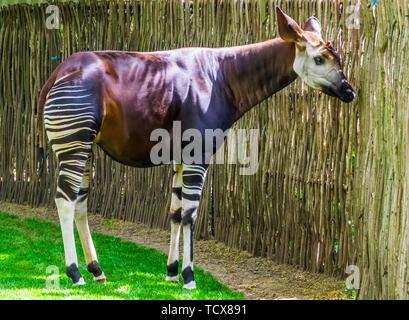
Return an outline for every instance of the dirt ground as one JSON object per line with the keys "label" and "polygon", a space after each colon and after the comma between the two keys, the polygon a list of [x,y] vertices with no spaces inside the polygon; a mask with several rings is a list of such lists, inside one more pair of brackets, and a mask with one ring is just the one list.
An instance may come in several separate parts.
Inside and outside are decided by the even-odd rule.
{"label": "dirt ground", "polygon": [[[348,299],[348,294],[345,288],[344,282],[325,275],[303,271],[293,266],[277,264],[265,258],[251,256],[249,253],[229,248],[219,242],[212,240],[203,240],[194,242],[195,265],[210,273],[221,282],[225,284],[231,289],[243,292],[246,299],[256,300],[261,299],[271,300],[276,299]],[[170,237],[170,233],[162,230],[149,228],[141,224],[112,219],[108,220],[98,215],[89,215],[89,223],[91,231],[124,239],[138,244],[156,249],[167,254]],[[0,202],[0,211],[15,214],[21,217],[28,217],[58,223],[58,216],[56,210],[45,208],[33,208],[26,206]]]}

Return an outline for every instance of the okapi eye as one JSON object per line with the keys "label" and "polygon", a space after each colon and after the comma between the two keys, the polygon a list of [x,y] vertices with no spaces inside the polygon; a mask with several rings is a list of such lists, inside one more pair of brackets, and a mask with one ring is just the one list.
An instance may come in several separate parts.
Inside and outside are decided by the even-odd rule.
{"label": "okapi eye", "polygon": [[314,60],[316,64],[316,65],[320,65],[324,64],[324,60],[320,57],[315,57]]}

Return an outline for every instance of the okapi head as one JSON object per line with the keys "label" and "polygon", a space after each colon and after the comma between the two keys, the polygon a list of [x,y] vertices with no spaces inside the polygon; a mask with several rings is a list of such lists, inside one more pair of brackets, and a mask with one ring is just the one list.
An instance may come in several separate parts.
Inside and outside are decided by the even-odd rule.
{"label": "okapi head", "polygon": [[321,25],[318,19],[313,16],[308,19],[302,29],[292,18],[285,14],[277,7],[278,33],[283,40],[295,43],[296,51],[293,67],[294,71],[310,86],[315,89],[318,89],[331,96],[336,97],[345,102],[350,102],[354,100],[356,94],[343,73],[339,54],[332,46],[330,42],[324,42],[321,36]]}

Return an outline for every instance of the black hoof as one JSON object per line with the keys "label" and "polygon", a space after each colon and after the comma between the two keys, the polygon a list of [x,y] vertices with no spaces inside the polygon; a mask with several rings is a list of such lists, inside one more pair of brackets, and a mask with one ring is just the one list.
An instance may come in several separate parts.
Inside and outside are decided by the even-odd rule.
{"label": "black hoof", "polygon": [[179,281],[178,272],[178,262],[176,259],[174,262],[168,265],[167,266],[167,274],[166,281],[173,282],[177,282]]}
{"label": "black hoof", "polygon": [[93,261],[87,265],[87,270],[95,276],[93,277],[98,277],[102,275],[103,272],[99,265],[100,264],[96,261]]}
{"label": "black hoof", "polygon": [[178,262],[177,260],[172,263],[168,265],[167,266],[167,273],[168,277],[174,277],[178,275]]}
{"label": "black hoof", "polygon": [[87,265],[87,270],[94,275],[93,280],[100,283],[106,283],[106,278],[104,274],[97,261],[93,261]]}
{"label": "black hoof", "polygon": [[191,267],[189,266],[182,271],[182,276],[184,280],[184,284],[186,285],[192,282],[194,283],[194,273]]}
{"label": "black hoof", "polygon": [[70,264],[72,265],[66,267],[66,272],[67,276],[71,278],[73,282],[74,285],[82,284],[86,284],[85,283],[80,273],[76,264],[74,263]]}

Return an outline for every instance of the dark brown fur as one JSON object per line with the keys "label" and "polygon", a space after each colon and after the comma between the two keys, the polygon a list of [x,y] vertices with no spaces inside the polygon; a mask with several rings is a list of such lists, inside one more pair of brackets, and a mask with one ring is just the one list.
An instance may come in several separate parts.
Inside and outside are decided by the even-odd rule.
{"label": "dark brown fur", "polygon": [[149,140],[151,132],[159,127],[172,131],[173,121],[180,120],[182,124],[182,129],[195,128],[202,132],[206,129],[227,129],[250,108],[290,83],[297,77],[292,68],[295,55],[295,44],[277,39],[251,45],[219,49],[197,48],[189,48],[150,53],[111,51],[82,52],[74,54],[58,66],[44,86],[40,95],[38,113],[38,126],[40,139],[43,131],[42,116],[46,96],[55,81],[70,74],[73,81],[78,81],[92,86],[95,94],[100,96],[99,112],[101,116],[100,130],[95,140],[108,154],[118,161],[135,166],[150,166],[150,149],[158,142]]}

